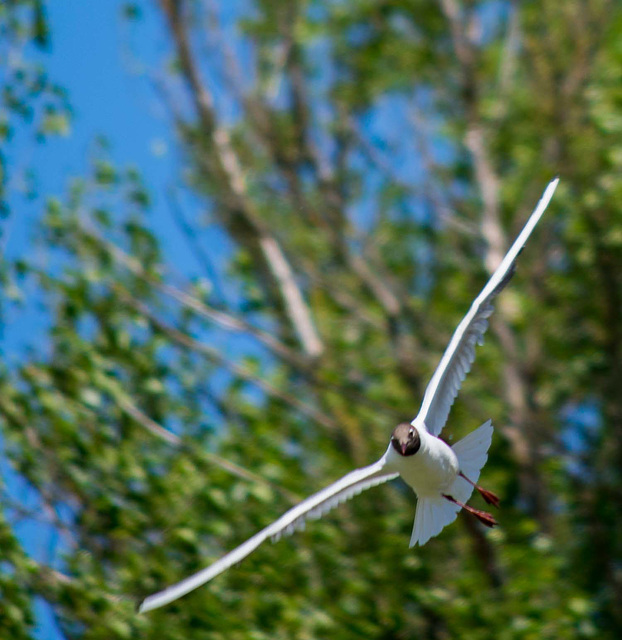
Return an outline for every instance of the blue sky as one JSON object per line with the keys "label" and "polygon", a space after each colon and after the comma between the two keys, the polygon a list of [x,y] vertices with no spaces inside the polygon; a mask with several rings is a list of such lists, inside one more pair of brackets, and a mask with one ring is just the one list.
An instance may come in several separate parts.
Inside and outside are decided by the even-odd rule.
{"label": "blue sky", "polygon": [[[173,173],[166,115],[158,106],[147,79],[133,71],[127,51],[132,40],[129,27],[121,17],[122,2],[93,3],[68,0],[60,3],[50,3],[48,7],[52,38],[52,45],[48,53],[39,56],[52,81],[67,89],[74,114],[69,135],[53,137],[41,144],[34,141],[32,129],[27,126],[17,129],[9,151],[12,165],[14,189],[10,197],[13,213],[8,223],[5,251],[9,258],[32,256],[33,231],[44,204],[41,198],[26,202],[19,192],[23,174],[28,169],[33,169],[38,193],[62,197],[72,177],[87,175],[96,149],[95,138],[103,135],[110,144],[110,158],[120,167],[130,165],[139,167],[154,197],[153,219],[165,221],[166,213],[163,206],[165,186],[171,184]],[[5,332],[7,351],[14,352],[24,336],[29,336],[40,327],[35,310],[28,304],[23,310],[12,310]],[[154,63],[162,53],[164,40],[151,14],[147,14],[137,30],[140,35],[139,52]]]}

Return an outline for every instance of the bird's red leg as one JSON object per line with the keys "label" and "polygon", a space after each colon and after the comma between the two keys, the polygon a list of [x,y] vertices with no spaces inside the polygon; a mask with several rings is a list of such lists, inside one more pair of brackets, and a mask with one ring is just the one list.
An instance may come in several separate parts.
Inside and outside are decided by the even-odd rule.
{"label": "bird's red leg", "polygon": [[476,484],[468,478],[461,472],[459,472],[459,476],[466,480],[469,483],[478,491],[486,502],[486,503],[494,505],[497,508],[499,508],[500,501],[498,497],[492,492],[487,490]]}
{"label": "bird's red leg", "polygon": [[442,494],[444,498],[457,505],[464,509],[473,515],[481,522],[488,527],[493,527],[499,524],[497,522],[494,518],[490,513],[476,509],[465,504],[457,500],[451,496],[446,494]]}

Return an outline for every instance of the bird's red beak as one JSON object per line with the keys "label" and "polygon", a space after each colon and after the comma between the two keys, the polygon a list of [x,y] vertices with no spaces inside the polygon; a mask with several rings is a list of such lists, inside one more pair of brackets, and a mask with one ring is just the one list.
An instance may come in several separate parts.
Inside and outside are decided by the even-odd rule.
{"label": "bird's red beak", "polygon": [[406,443],[402,443],[401,446],[401,451],[403,456],[407,455],[406,454],[407,449],[407,445]]}

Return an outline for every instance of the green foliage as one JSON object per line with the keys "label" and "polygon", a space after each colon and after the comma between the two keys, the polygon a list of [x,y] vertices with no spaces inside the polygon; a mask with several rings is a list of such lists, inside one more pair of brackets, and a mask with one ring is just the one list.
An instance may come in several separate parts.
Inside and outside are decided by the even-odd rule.
{"label": "green foliage", "polygon": [[0,5],[0,57],[3,61],[0,92],[0,146],[4,150],[0,154],[0,208],[7,214],[9,210],[6,191],[9,180],[18,170],[25,171],[25,167],[19,167],[19,154],[10,143],[18,130],[26,138],[29,133],[34,134],[34,140],[41,142],[53,135],[66,135],[70,133],[71,110],[65,90],[50,79],[38,55],[24,55],[33,46],[42,52],[48,48],[50,37],[46,14],[45,3],[41,0],[16,0]]}
{"label": "green foliage", "polygon": [[[206,24],[202,3],[163,3],[177,74],[186,80],[195,115],[175,114],[185,155],[180,179],[232,243],[219,293],[200,219],[178,221],[191,250],[206,269],[201,278],[189,279],[170,258],[167,235],[150,216],[150,188],[138,169],[117,167],[101,144],[90,174],[70,179],[66,195],[48,198],[33,238],[38,250],[12,263],[3,283],[4,300],[34,295],[47,327],[0,377],[0,423],[6,459],[37,496],[39,509],[20,515],[12,497],[3,491],[0,515],[0,636],[32,638],[34,597],[48,601],[66,638],[420,638],[505,639],[619,637],[620,613],[622,410],[620,393],[622,352],[622,264],[620,72],[622,12],[608,2],[584,3],[457,3],[457,22],[447,13],[453,3],[370,1],[278,3],[262,0],[237,25],[250,55],[252,91],[230,91],[236,117],[221,113],[197,87],[193,72],[208,65],[199,48],[184,56],[183,32],[193,44]],[[480,232],[486,187],[496,194],[492,213],[506,242],[515,234],[552,172],[563,174],[554,205],[525,251],[513,284],[500,298],[492,329],[443,434],[457,439],[491,416],[498,432],[482,478],[502,497],[501,528],[484,533],[464,516],[421,549],[407,550],[415,498],[403,485],[374,489],[276,545],[268,544],[209,585],[161,610],[137,617],[135,601],[205,566],[270,522],[296,501],[380,454],[394,421],[412,416],[449,336],[486,278],[486,247]],[[44,84],[40,72],[6,78],[0,136],[9,139],[14,120],[42,113],[37,132],[72,135],[63,91]],[[42,2],[22,2],[0,7],[2,29],[42,44],[49,39]],[[55,559],[28,556],[14,533],[19,517],[41,521],[63,539]],[[323,350],[311,356],[281,281],[299,290]],[[158,8],[125,2],[123,16],[133,21]],[[290,281],[275,266],[293,270]],[[55,108],[40,107],[52,94]]]}

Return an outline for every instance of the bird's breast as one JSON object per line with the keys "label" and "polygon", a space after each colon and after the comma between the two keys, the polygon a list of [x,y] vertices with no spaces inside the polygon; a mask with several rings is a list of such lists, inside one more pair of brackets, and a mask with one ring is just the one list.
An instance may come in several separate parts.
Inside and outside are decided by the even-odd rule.
{"label": "bird's breast", "polygon": [[411,456],[402,456],[391,447],[389,448],[387,463],[398,471],[405,482],[410,485],[419,497],[437,497],[448,490],[453,483],[459,470],[458,461],[451,447],[436,437],[426,434],[422,439],[421,446],[418,452]]}

